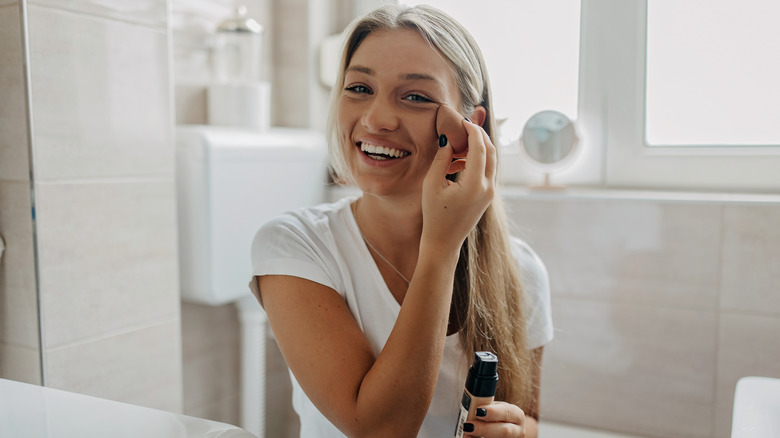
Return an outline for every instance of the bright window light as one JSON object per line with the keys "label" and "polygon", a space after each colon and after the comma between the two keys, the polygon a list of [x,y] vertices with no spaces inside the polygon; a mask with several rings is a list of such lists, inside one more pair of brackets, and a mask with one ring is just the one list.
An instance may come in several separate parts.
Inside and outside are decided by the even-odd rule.
{"label": "bright window light", "polygon": [[571,119],[577,119],[580,24],[580,0],[485,0],[476,3],[472,0],[428,0],[419,2],[411,1],[401,1],[405,4],[427,3],[450,14],[468,29],[479,45],[484,55],[493,88],[495,116],[500,120],[507,119],[502,129],[503,137],[514,139],[519,136],[525,123],[534,113],[544,110],[556,110],[565,114]]}
{"label": "bright window light", "polygon": [[647,144],[652,146],[729,145],[780,145],[780,24],[780,2],[761,0],[648,0],[647,23],[646,106],[645,134]]}

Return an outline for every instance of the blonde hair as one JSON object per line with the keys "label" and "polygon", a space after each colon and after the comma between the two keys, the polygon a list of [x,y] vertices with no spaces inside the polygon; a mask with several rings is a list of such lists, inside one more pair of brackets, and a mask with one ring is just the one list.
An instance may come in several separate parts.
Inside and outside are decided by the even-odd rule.
{"label": "blonde hair", "polygon": [[[531,354],[526,348],[525,319],[523,313],[523,292],[516,260],[511,253],[507,221],[499,195],[495,197],[464,243],[456,271],[451,318],[455,318],[460,328],[459,336],[470,361],[476,351],[493,351],[499,358],[499,382],[496,399],[516,404],[531,414],[536,412],[531,377]],[[344,82],[344,74],[355,52],[365,38],[373,31],[410,29],[416,31],[448,61],[459,90],[461,105],[459,109],[462,114],[470,114],[479,104],[488,111],[483,127],[495,144],[495,120],[491,105],[491,90],[483,57],[477,45],[467,30],[451,17],[437,9],[423,5],[412,7],[391,5],[380,8],[353,22],[346,31],[347,37],[341,59],[337,80],[333,89],[328,127],[331,170],[335,182],[342,184],[354,183],[344,155],[347,148],[338,132],[337,109]]]}

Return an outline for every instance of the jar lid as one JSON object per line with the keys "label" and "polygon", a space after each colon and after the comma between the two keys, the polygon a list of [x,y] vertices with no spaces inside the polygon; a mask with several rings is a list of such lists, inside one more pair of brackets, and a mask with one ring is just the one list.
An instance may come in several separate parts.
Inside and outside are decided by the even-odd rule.
{"label": "jar lid", "polygon": [[243,4],[235,9],[235,15],[223,21],[218,25],[217,30],[219,32],[242,32],[258,34],[262,33],[263,27],[255,20],[247,15],[247,8]]}

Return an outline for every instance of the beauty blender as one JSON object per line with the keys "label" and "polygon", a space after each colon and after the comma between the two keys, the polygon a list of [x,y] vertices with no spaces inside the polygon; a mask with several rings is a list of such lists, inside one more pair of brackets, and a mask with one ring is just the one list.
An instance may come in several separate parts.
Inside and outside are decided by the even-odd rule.
{"label": "beauty blender", "polygon": [[464,116],[452,108],[446,105],[441,105],[437,111],[436,118],[436,131],[438,136],[445,135],[456,154],[465,152],[468,148],[468,135],[463,125]]}

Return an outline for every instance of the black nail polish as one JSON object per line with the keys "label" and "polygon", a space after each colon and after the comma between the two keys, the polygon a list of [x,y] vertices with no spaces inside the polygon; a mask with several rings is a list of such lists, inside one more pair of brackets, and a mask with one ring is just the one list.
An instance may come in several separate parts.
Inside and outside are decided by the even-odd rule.
{"label": "black nail polish", "polygon": [[468,117],[464,117],[467,122],[471,123],[471,121]]}
{"label": "black nail polish", "polygon": [[441,134],[439,137],[439,146],[442,147],[446,146],[448,142],[447,138],[445,134]]}
{"label": "black nail polish", "polygon": [[475,413],[477,417],[484,417],[488,414],[487,413],[486,409],[482,408],[477,408]]}
{"label": "black nail polish", "polygon": [[468,423],[468,422],[463,424],[463,431],[469,433],[474,431],[475,427],[472,423]]}

